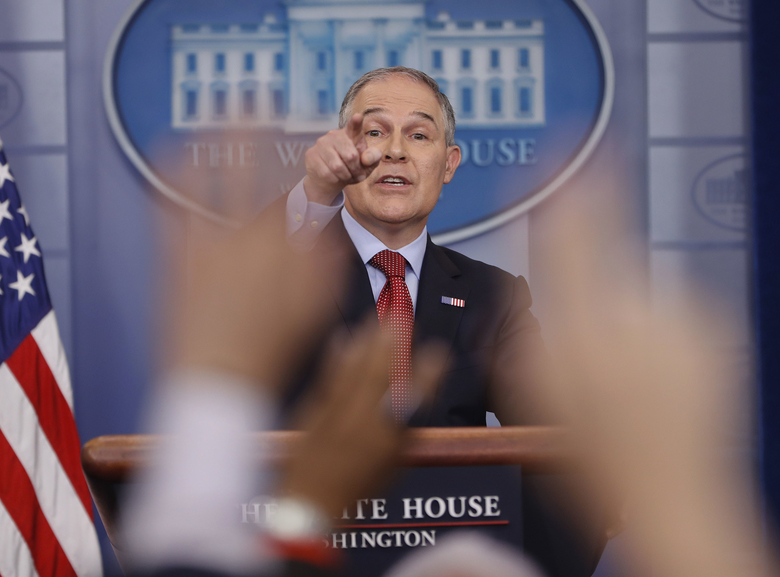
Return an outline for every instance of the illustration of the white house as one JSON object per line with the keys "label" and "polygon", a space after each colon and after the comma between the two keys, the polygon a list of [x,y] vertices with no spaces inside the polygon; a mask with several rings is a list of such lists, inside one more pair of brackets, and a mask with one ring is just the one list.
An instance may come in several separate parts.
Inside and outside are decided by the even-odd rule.
{"label": "illustration of the white house", "polygon": [[340,102],[351,84],[364,73],[378,67],[401,65],[421,69],[435,78],[454,106],[459,128],[513,128],[545,125],[544,24],[542,20],[452,20],[447,12],[440,13],[435,20],[426,20],[423,2],[403,0],[286,0],[287,20],[282,22],[268,13],[261,22],[249,24],[177,24],[172,26],[172,127],[178,129],[278,127],[288,132],[323,132],[337,126]]}

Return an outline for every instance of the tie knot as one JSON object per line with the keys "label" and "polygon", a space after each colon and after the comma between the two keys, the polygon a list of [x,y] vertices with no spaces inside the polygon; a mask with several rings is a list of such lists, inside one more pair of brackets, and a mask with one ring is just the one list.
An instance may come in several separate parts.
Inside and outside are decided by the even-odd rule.
{"label": "tie knot", "polygon": [[383,272],[387,278],[394,277],[405,279],[405,267],[406,261],[400,253],[388,250],[383,250],[372,257],[369,264]]}

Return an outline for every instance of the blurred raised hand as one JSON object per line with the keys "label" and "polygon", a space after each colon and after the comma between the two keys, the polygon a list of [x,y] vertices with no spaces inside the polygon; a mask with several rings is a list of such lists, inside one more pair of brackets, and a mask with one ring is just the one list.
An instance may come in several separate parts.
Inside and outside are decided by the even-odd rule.
{"label": "blurred raised hand", "polygon": [[718,353],[716,336],[732,327],[721,306],[700,287],[667,303],[648,298],[642,245],[628,233],[627,212],[617,193],[607,187],[607,191],[582,191],[579,197],[558,205],[547,224],[544,264],[552,278],[550,300],[555,311],[545,323],[556,371],[531,393],[530,403],[540,413],[568,426],[579,467],[587,473],[581,506],[625,496],[629,501],[630,569],[649,569],[668,577],[762,575],[761,536],[757,521],[750,462],[726,451],[726,442],[752,394],[740,388]]}
{"label": "blurred raised hand", "polygon": [[[280,489],[281,494],[305,499],[333,517],[340,513],[342,508],[360,498],[372,496],[389,482],[406,439],[406,428],[393,420],[388,393],[388,375],[392,336],[367,323],[348,345],[345,338],[334,343],[317,387],[302,408],[297,418],[297,425],[307,433],[283,478]],[[414,398],[423,403],[430,399],[443,372],[447,350],[432,343],[416,352],[413,370]]]}
{"label": "blurred raised hand", "polygon": [[[184,238],[167,237],[171,277],[167,290],[165,309],[170,313],[171,349],[166,356],[174,368],[208,369],[231,372],[272,389],[281,385],[286,372],[317,335],[331,309],[322,305],[322,292],[338,290],[342,273],[339,256],[333,253],[333,259],[315,259],[294,250],[287,244],[283,220],[265,216],[248,218],[253,215],[255,172],[236,166],[223,165],[196,169],[184,163],[179,169],[178,182],[212,190],[214,196],[222,199],[222,212],[230,226],[211,222],[196,215],[189,215]],[[227,132],[223,138],[227,143],[238,139]]]}

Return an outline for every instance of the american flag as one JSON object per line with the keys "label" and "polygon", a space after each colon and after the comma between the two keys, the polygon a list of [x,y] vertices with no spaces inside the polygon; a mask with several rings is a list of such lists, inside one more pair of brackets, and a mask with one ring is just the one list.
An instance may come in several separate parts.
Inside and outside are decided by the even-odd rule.
{"label": "american flag", "polygon": [[22,203],[0,140],[0,362],[0,516],[0,577],[33,576],[95,576],[103,574],[90,496],[80,463],[80,442],[73,414],[73,398],[69,372],[46,284],[40,247],[30,225],[29,217]]}

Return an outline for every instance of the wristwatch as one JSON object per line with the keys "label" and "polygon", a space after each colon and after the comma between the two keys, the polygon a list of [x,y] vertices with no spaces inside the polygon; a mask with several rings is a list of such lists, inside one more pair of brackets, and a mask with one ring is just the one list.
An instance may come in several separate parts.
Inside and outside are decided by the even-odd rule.
{"label": "wristwatch", "polygon": [[315,506],[304,500],[289,497],[280,499],[277,503],[277,507],[274,513],[268,517],[266,524],[267,531],[274,539],[286,541],[299,541],[323,538],[328,532],[330,528],[329,519]]}
{"label": "wristwatch", "polygon": [[330,521],[317,507],[304,500],[292,498],[283,498],[277,502],[275,514],[269,516],[266,523],[266,538],[272,545],[280,557],[290,562],[300,562],[333,571],[340,567],[342,563],[341,552],[329,546],[328,535],[330,528]]}

